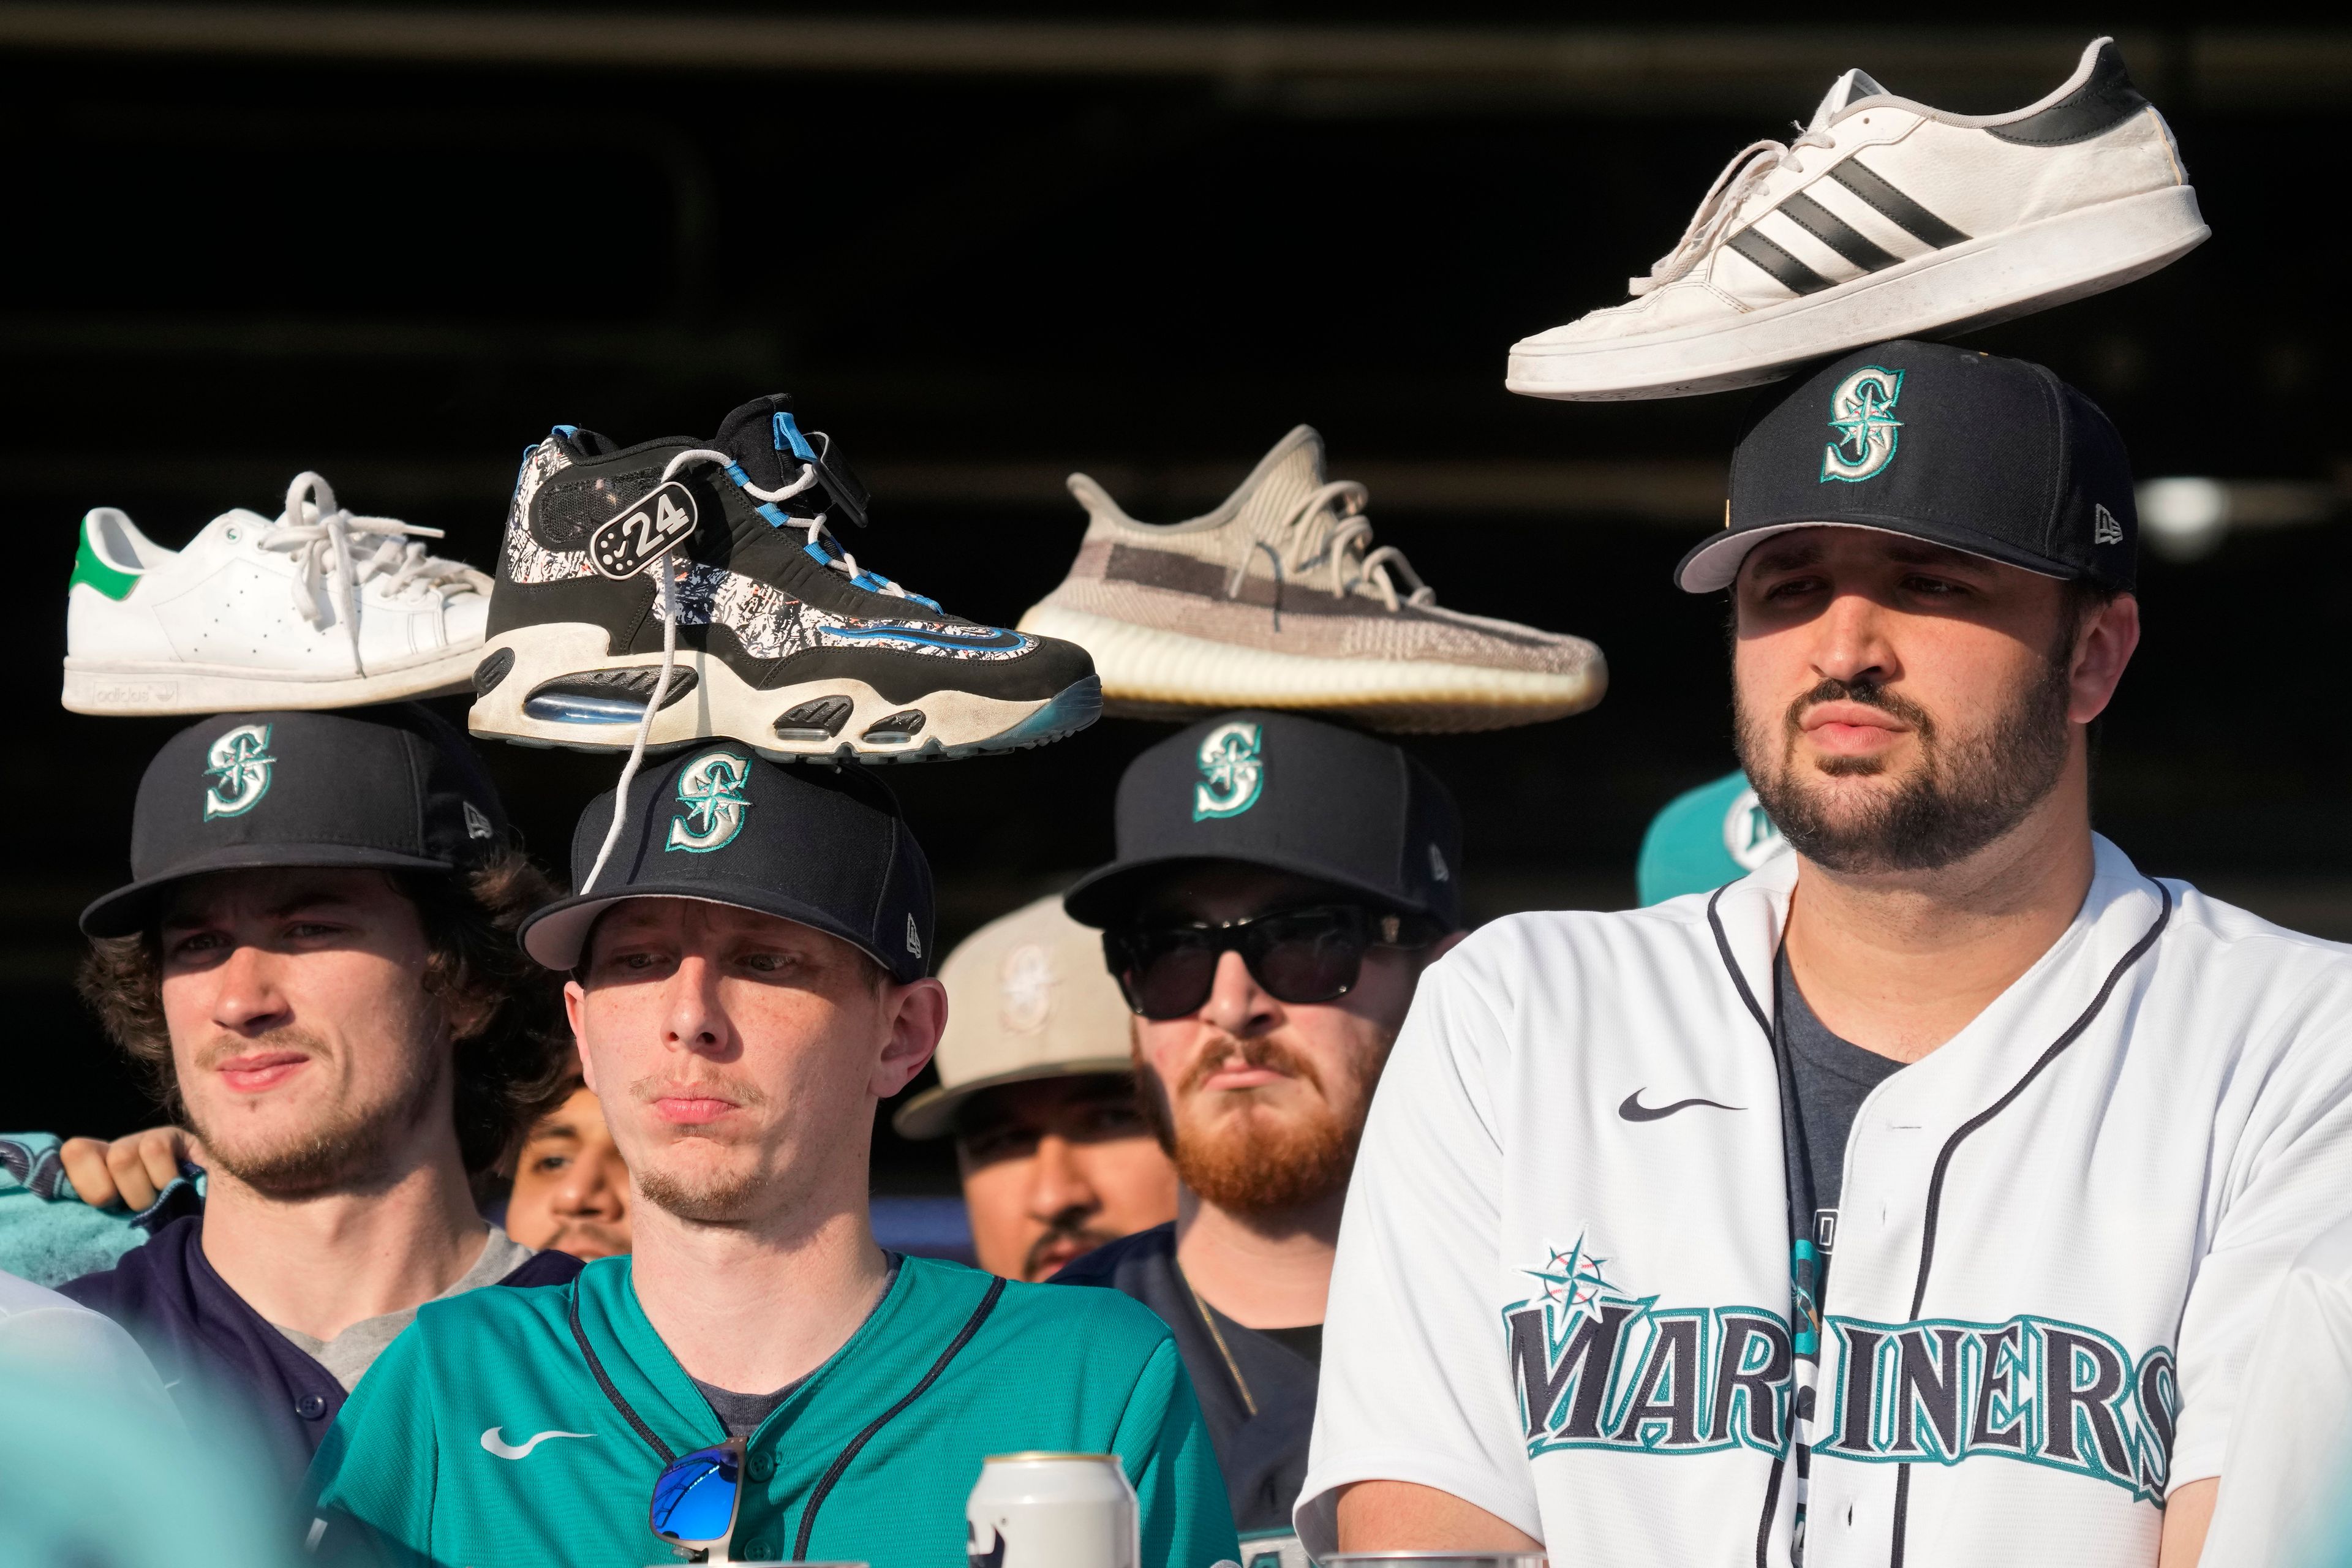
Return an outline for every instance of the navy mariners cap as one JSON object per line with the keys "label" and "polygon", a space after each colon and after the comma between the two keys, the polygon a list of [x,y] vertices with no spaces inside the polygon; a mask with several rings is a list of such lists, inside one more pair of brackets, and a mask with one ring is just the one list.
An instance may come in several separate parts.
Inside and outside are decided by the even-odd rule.
{"label": "navy mariners cap", "polygon": [[167,888],[184,878],[219,870],[292,867],[361,868],[452,872],[477,863],[506,843],[506,816],[480,761],[456,729],[419,705],[397,704],[358,710],[241,713],[208,718],[178,732],[162,747],[142,778],[131,824],[131,882],[91,903],[80,915],[79,927],[89,937],[131,935],[145,928]]}
{"label": "navy mariners cap", "polygon": [[1297,874],[1360,894],[1381,908],[1432,917],[1450,931],[1461,925],[1461,822],[1453,796],[1429,769],[1390,742],[1297,714],[1241,710],[1200,722],[1140,753],[1121,776],[1116,805],[1117,860],[1082,879],[1065,897],[1066,911],[1084,924],[1105,928],[1123,919],[1144,889],[1190,864],[1239,862]]}
{"label": "navy mariners cap", "polygon": [[[935,930],[931,869],[888,790],[862,769],[778,765],[734,744],[706,745],[646,768],[631,782],[624,832],[594,888],[538,910],[520,928],[521,943],[537,962],[555,971],[577,967],[595,918],[621,900],[640,897],[682,898],[729,905],[807,925],[864,950],[901,984],[924,975]],[[585,884],[611,826],[614,793],[593,799],[579,821],[571,847],[574,886]]]}
{"label": "navy mariners cap", "polygon": [[1945,344],[1901,341],[1860,349],[1832,362],[1795,385],[1757,418],[1735,450],[1724,529],[1688,552],[1676,569],[1676,583],[1688,593],[1729,587],[1749,551],[1772,533],[1817,525],[1856,527],[1907,535],[2049,576],[2128,591],[2134,586],[2137,525],[2129,460],[2115,426],[2090,399],[2043,366]]}

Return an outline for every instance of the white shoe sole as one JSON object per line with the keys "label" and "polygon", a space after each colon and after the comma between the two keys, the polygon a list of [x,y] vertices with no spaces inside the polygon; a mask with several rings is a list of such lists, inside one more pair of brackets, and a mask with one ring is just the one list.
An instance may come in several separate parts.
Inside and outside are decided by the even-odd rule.
{"label": "white shoe sole", "polygon": [[[764,691],[749,685],[721,658],[681,647],[675,666],[696,679],[684,697],[674,697],[655,718],[647,751],[669,751],[719,738],[733,739],[772,761],[919,761],[1022,749],[1057,740],[1094,721],[1101,709],[1098,683],[1089,677],[1049,699],[1008,702],[948,688],[908,700],[892,701],[861,680],[831,678]],[[489,690],[478,696],[467,717],[471,733],[528,746],[598,752],[626,752],[634,743],[643,708],[607,721],[535,716],[529,701],[537,689],[560,678],[608,670],[659,672],[660,655],[608,656],[605,629],[587,623],[558,623],[519,628],[488,639],[477,663],[510,652],[514,662]],[[785,739],[774,731],[780,715],[825,696],[849,699],[853,711],[831,736]],[[878,720],[910,710],[923,715],[919,730],[873,740],[865,734]]]}
{"label": "white shoe sole", "polygon": [[1586,671],[1562,676],[1435,662],[1316,658],[1239,647],[1134,625],[1051,605],[1038,605],[1023,616],[1019,630],[1076,643],[1091,654],[1103,684],[1104,712],[1116,717],[1191,720],[1205,710],[1258,707],[1339,713],[1377,729],[1403,732],[1464,732],[1536,723],[1577,713],[1599,702],[1607,686],[1606,668],[1597,655]]}
{"label": "white shoe sole", "polygon": [[1807,296],[1756,310],[1731,322],[1634,338],[1557,346],[1514,346],[1505,385],[1515,394],[1561,400],[1613,401],[1673,397],[1759,384],[1780,378],[1807,362],[1886,339],[1949,334],[1991,324],[2117,287],[2164,268],[2210,237],[2191,187],[2181,185],[2100,205],[1933,252]]}
{"label": "white shoe sole", "polygon": [[471,674],[482,655],[476,647],[446,651],[425,662],[364,678],[276,674],[238,668],[171,663],[115,664],[65,659],[63,676],[63,707],[73,712],[98,716],[192,715],[268,710],[317,710],[459,693],[469,689]]}

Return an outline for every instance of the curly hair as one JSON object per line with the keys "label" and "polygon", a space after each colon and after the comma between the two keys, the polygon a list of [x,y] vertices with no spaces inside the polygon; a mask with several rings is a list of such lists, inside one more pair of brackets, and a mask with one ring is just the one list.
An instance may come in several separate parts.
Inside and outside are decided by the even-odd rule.
{"label": "curly hair", "polygon": [[[423,986],[454,1016],[470,1000],[491,1002],[485,1024],[456,1040],[453,1068],[456,1129],[465,1166],[471,1176],[492,1171],[507,1158],[532,1122],[563,1100],[577,1068],[556,983],[520,949],[516,933],[524,917],[557,896],[550,879],[519,852],[506,849],[461,876],[396,870],[386,875],[418,912],[428,949]],[[184,1115],[162,1000],[161,939],[152,924],[140,935],[93,939],[77,976],[77,987],[110,1037],[145,1071],[151,1092],[168,1116]]]}

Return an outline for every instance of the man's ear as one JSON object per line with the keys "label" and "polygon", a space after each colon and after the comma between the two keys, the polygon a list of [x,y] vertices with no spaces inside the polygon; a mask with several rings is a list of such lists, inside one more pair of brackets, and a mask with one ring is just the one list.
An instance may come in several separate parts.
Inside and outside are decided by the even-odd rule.
{"label": "man's ear", "polygon": [[2139,608],[2136,595],[2123,593],[2088,614],[2077,637],[2070,666],[2068,718],[2075,723],[2088,723],[2099,717],[2110,702],[2141,637]]}
{"label": "man's ear", "polygon": [[889,1030],[869,1079],[869,1087],[878,1099],[888,1099],[910,1083],[935,1052],[948,1016],[948,994],[939,980],[926,977],[904,985],[885,982],[881,999]]}

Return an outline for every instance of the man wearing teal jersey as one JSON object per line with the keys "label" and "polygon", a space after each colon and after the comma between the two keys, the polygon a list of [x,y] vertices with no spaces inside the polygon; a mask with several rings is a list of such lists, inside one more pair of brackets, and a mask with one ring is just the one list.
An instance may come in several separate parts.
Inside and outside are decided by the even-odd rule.
{"label": "man wearing teal jersey", "polygon": [[673,1553],[647,1517],[656,1479],[672,1461],[735,1439],[733,1529],[713,1560],[855,1559],[880,1568],[935,1568],[966,1551],[963,1504],[987,1455],[1036,1449],[1118,1454],[1139,1497],[1144,1564],[1202,1568],[1237,1554],[1223,1488],[1176,1344],[1158,1317],[1116,1293],[1051,1290],[877,1248],[867,1221],[865,1186],[874,1110],[929,1058],[945,1020],[944,991],[924,973],[933,927],[929,871],[887,792],[861,773],[778,769],[727,743],[690,752],[636,778],[601,874],[614,796],[591,804],[573,842],[576,895],[540,911],[523,931],[533,957],[572,976],[564,990],[583,1066],[629,1168],[635,1253],[592,1262],[574,1284],[431,1306],[383,1358],[323,1447],[310,1475],[321,1555],[488,1568],[639,1568]]}

